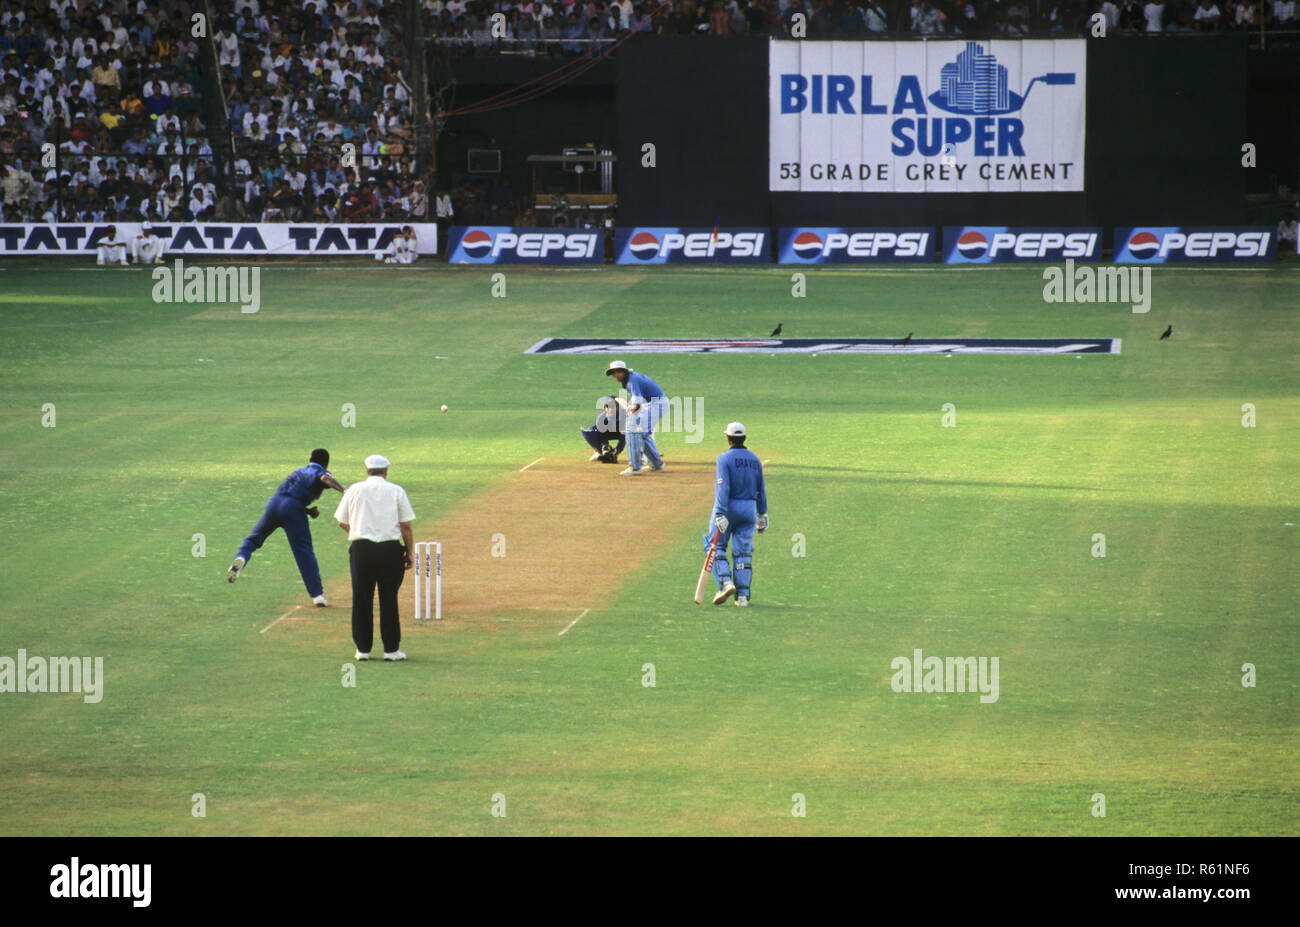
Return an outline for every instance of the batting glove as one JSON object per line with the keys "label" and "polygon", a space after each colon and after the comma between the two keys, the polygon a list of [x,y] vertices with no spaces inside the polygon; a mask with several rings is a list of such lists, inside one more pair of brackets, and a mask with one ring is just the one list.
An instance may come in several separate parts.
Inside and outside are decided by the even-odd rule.
{"label": "batting glove", "polygon": [[764,532],[768,526],[768,516],[765,514],[758,516],[756,524],[756,529],[758,533]]}
{"label": "batting glove", "polygon": [[729,525],[728,519],[722,515],[717,515],[714,521],[714,524],[717,531],[721,533],[726,533]]}

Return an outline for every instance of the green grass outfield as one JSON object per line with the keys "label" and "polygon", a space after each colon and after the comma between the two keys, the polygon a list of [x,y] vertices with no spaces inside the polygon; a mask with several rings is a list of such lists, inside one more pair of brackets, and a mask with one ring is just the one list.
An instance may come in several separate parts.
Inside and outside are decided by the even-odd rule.
{"label": "green grass outfield", "polygon": [[[1300,435],[1300,264],[1262,269],[1156,268],[1152,310],[1043,302],[1041,268],[808,270],[808,298],[791,298],[790,269],[531,269],[266,265],[261,308],[153,304],[146,271],[9,260],[0,263],[0,553],[0,654],[104,656],[104,700],[86,705],[78,695],[0,693],[0,832],[6,834],[1300,834],[1298,586]],[[230,558],[280,477],[323,444],[346,483],[364,453],[386,452],[425,524],[539,456],[586,456],[576,431],[605,387],[604,359],[523,355],[543,336],[764,336],[780,320],[787,336],[1118,336],[1120,356],[660,356],[634,360],[674,395],[705,396],[705,445],[665,440],[666,456],[718,454],[725,422],[742,419],[767,470],[772,529],[757,540],[753,608],[692,606],[710,490],[702,484],[698,517],[633,576],[619,569],[620,551],[635,543],[636,510],[592,513],[609,524],[609,578],[593,577],[594,608],[565,636],[527,626],[407,636],[408,664],[359,666],[357,688],[339,684],[351,648],[318,647],[319,635],[259,631],[304,597],[286,541],[275,535],[235,587],[223,581]],[[1001,696],[893,693],[890,661],[919,649],[933,656],[998,656]],[[346,575],[346,541],[325,516],[313,524],[326,585]],[[491,299],[489,276],[506,273],[507,297]],[[356,428],[341,427],[342,404],[356,405]],[[955,404],[957,427],[941,427],[942,404]],[[1257,687],[1242,687],[1242,664],[1257,666]],[[1093,533],[1106,534],[1107,557],[1092,557]],[[206,795],[207,818],[191,816],[193,794]],[[43,403],[55,404],[56,428],[41,427]],[[642,664],[654,663],[658,686],[642,687]],[[1255,404],[1257,427],[1242,427],[1242,404]],[[793,794],[806,796],[807,817],[791,816]],[[792,557],[793,533],[806,535],[806,557]],[[342,608],[307,616],[347,624]],[[1105,794],[1106,817],[1093,817],[1093,793]],[[491,815],[495,793],[506,796],[506,817]],[[206,558],[192,556],[196,532],[206,536]]]}

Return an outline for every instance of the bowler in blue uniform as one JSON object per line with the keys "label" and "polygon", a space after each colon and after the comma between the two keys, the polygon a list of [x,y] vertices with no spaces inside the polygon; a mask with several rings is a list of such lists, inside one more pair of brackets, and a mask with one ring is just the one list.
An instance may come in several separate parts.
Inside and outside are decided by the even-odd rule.
{"label": "bowler in blue uniform", "polygon": [[317,500],[327,487],[344,493],[345,489],[328,471],[330,455],[326,449],[314,449],[311,454],[309,463],[288,475],[267,503],[263,514],[241,546],[227,574],[228,581],[234,583],[253,554],[277,528],[282,528],[286,535],[307,591],[317,606],[327,606],[317,560],[314,553],[308,519],[319,516],[319,509],[311,504]]}
{"label": "bowler in blue uniform", "polygon": [[[757,456],[745,447],[746,432],[742,423],[732,422],[724,429],[730,448],[716,459],[715,498],[708,530],[704,536],[704,549],[708,550],[715,532],[720,533],[713,574],[719,590],[713,599],[713,604],[721,605],[734,594],[736,606],[747,607],[751,598],[753,538],[756,529],[760,534],[767,529],[767,504],[761,463]],[[732,565],[726,557],[729,543],[734,564],[734,582]]]}
{"label": "bowler in blue uniform", "polygon": [[606,371],[606,376],[613,376],[628,393],[626,431],[629,465],[620,475],[640,475],[645,472],[643,468],[643,456],[651,471],[664,471],[665,465],[654,439],[653,432],[660,419],[667,413],[668,399],[657,383],[644,374],[628,368],[623,360],[615,360],[610,363]]}

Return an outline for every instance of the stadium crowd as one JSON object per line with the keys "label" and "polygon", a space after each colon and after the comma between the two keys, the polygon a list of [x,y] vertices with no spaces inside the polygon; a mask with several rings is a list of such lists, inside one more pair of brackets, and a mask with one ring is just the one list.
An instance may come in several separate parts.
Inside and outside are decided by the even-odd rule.
{"label": "stadium crowd", "polygon": [[[134,0],[0,0],[0,221],[350,221],[450,219],[453,200],[415,175],[414,137],[408,114],[410,90],[397,0],[213,0],[210,30],[219,80],[203,73],[188,2],[158,4]],[[1207,0],[1044,0],[645,0],[421,0],[425,31],[451,53],[591,55],[627,34],[790,34],[802,13],[809,35],[1074,34],[1086,31],[1091,13],[1101,13],[1111,31],[1153,32],[1296,28],[1296,0],[1224,3]],[[234,182],[227,193],[218,189],[213,145],[222,111],[229,117]],[[474,192],[468,188],[455,194],[461,203]],[[495,13],[504,14],[500,29],[491,25]]]}
{"label": "stadium crowd", "polygon": [[[846,35],[891,38],[907,35],[971,34],[988,35],[1082,35],[1090,30],[1092,13],[1104,15],[1108,31],[1149,32],[1182,32],[1264,28],[1291,31],[1297,30],[1296,0],[1240,0],[1218,6],[1215,0],[1128,0],[909,0],[672,0],[662,3],[651,0],[570,0],[422,0],[427,32],[456,53],[486,55],[501,51],[562,56],[594,54],[628,33],[727,35],[754,33],[781,36],[794,36],[801,15],[806,36]],[[505,19],[494,33],[491,18],[497,12]]]}
{"label": "stadium crowd", "polygon": [[[0,0],[0,221],[249,221],[423,219],[432,215],[426,181],[413,175],[413,133],[405,113],[408,94],[394,0],[327,2],[271,0],[217,0],[211,30],[221,81],[204,82],[188,3],[160,5],[138,0],[44,0],[40,5]],[[219,195],[208,120],[218,107],[201,105],[205,86],[220,87],[230,122],[235,184],[228,195]]]}

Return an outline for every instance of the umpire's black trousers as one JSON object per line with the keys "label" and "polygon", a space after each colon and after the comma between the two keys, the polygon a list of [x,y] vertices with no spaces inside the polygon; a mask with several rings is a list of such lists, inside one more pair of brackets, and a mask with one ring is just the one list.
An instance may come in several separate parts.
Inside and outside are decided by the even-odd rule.
{"label": "umpire's black trousers", "polygon": [[404,547],[400,541],[373,542],[362,538],[351,543],[349,551],[353,598],[352,609],[352,632],[356,649],[364,654],[372,650],[374,631],[373,610],[375,589],[378,585],[380,612],[380,632],[385,654],[399,650],[401,636],[398,609],[398,593],[404,579],[405,567]]}

